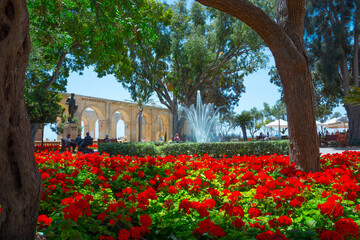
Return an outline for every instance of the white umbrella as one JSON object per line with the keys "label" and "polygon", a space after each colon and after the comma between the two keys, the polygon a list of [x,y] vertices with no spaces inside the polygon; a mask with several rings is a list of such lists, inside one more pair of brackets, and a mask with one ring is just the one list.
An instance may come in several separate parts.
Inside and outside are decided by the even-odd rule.
{"label": "white umbrella", "polygon": [[324,127],[325,126],[328,128],[348,128],[348,123],[349,121],[347,116],[345,115],[339,116],[341,117],[331,119],[324,123]]}
{"label": "white umbrella", "polygon": [[281,120],[283,119],[279,119],[277,120],[276,120],[265,125],[265,127],[273,128],[278,127],[283,128],[287,128],[288,126],[288,125],[287,121]]}

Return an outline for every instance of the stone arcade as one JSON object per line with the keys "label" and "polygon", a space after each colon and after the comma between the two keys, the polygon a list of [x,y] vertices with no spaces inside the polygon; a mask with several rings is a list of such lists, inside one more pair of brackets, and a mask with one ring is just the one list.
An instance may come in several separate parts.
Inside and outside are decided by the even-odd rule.
{"label": "stone arcade", "polygon": [[[117,138],[117,124],[120,119],[124,122],[124,131],[126,140],[132,142],[138,141],[138,106],[135,102],[118,101],[75,94],[76,102],[78,107],[73,117],[78,119],[84,122],[85,132],[89,132],[94,138],[96,121],[98,120],[98,138],[104,139],[106,134],[109,134],[109,138]],[[172,116],[168,109],[152,105],[145,105],[143,112],[143,122],[142,133],[144,141],[159,141],[160,137],[163,139],[166,131],[167,137],[172,136]],[[64,97],[60,103],[66,110],[68,113],[68,105],[65,103],[67,98],[70,97],[70,93],[60,93]],[[60,140],[62,136],[58,135],[58,140]],[[89,111],[86,109],[91,109],[94,111]]]}

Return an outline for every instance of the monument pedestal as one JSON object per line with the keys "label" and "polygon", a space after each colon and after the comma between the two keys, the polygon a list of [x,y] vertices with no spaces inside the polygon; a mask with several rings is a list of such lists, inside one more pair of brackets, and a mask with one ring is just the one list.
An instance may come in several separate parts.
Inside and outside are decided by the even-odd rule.
{"label": "monument pedestal", "polygon": [[78,134],[78,127],[76,123],[69,123],[64,125],[64,128],[63,135],[65,139],[69,133],[70,134],[70,138],[71,140],[75,140],[77,138]]}

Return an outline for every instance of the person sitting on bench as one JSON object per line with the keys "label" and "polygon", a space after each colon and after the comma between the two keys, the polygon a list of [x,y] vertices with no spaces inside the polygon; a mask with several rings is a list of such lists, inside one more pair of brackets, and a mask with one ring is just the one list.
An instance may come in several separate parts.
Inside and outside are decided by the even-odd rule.
{"label": "person sitting on bench", "polygon": [[89,132],[87,132],[86,135],[86,137],[80,142],[78,151],[80,151],[84,153],[91,153],[89,152],[93,153],[93,149],[88,149],[88,147],[93,145],[93,140],[91,136],[90,137]]}
{"label": "person sitting on bench", "polygon": [[111,141],[108,134],[106,134],[106,138],[104,140],[105,143],[110,143]]}
{"label": "person sitting on bench", "polygon": [[75,151],[76,145],[77,144],[70,139],[70,134],[67,134],[67,136],[64,140],[65,146],[65,148],[69,148],[70,152],[72,147],[73,150],[71,151]]}

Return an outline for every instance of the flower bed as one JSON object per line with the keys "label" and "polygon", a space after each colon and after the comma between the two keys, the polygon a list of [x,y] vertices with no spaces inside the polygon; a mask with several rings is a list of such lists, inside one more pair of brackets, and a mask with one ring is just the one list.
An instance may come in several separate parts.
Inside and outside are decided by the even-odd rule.
{"label": "flower bed", "polygon": [[39,231],[44,233],[48,239],[138,239],[142,237],[146,239],[283,239],[358,239],[360,220],[360,153],[354,152],[322,156],[322,173],[305,173],[296,169],[294,165],[289,166],[289,158],[279,155],[224,158],[216,160],[207,156],[199,157],[192,157],[184,155],[153,158],[123,157],[110,157],[98,154],[84,155],[80,154],[43,152],[35,154],[43,180],[43,194],[40,208]]}

